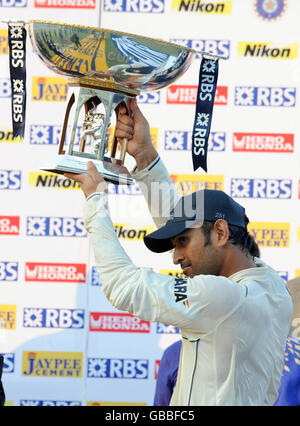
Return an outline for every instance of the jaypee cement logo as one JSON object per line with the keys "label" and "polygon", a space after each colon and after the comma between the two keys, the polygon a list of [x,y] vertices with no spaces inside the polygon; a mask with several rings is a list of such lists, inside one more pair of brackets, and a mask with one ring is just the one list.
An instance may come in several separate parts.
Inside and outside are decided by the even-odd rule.
{"label": "jaypee cement logo", "polygon": [[[164,149],[174,151],[191,151],[192,145],[192,132],[188,131],[170,130],[166,130],[164,140]],[[226,144],[226,132],[211,132],[209,136],[208,145],[208,150],[215,152],[224,152]]]}
{"label": "jaypee cement logo", "polygon": [[87,377],[91,378],[95,378],[124,379],[147,379],[148,377],[149,361],[142,359],[119,359],[97,358],[88,358],[88,368]]}
{"label": "jaypee cement logo", "polygon": [[272,199],[292,199],[292,180],[288,179],[256,179],[248,178],[250,179],[240,178],[231,178],[231,196],[235,198],[249,198]]}
{"label": "jaypee cement logo", "polygon": [[25,377],[41,377],[64,378],[78,378],[82,377],[83,363],[83,353],[77,352],[57,352],[35,351],[23,351],[22,364],[22,375]]}
{"label": "jaypee cement logo", "polygon": [[235,87],[235,91],[234,102],[235,106],[268,107],[295,107],[296,103],[296,88],[290,87],[255,87],[245,86],[243,87]]}
{"label": "jaypee cement logo", "polygon": [[104,0],[103,5],[103,12],[119,12],[140,13],[163,13],[165,4],[164,0]]}
{"label": "jaypee cement logo", "polygon": [[82,218],[72,217],[41,217],[31,216],[26,218],[26,235],[36,237],[85,237],[86,233],[84,229],[84,223]]}
{"label": "jaypee cement logo", "polygon": [[17,306],[15,305],[0,305],[0,329],[11,330],[15,330],[16,328]]}
{"label": "jaypee cement logo", "polygon": [[18,7],[22,8],[27,6],[27,4],[28,0],[0,0],[0,7],[3,7],[20,8]]}
{"label": "jaypee cement logo", "polygon": [[204,189],[224,190],[224,175],[203,175],[181,174],[175,175],[170,175],[170,177],[173,181],[176,188],[182,196],[190,194],[199,190]]}
{"label": "jaypee cement logo", "polygon": [[62,309],[44,308],[28,307],[24,308],[23,315],[23,327],[28,328],[50,328],[73,329],[82,329],[84,326],[84,309]]}
{"label": "jaypee cement logo", "polygon": [[[230,54],[230,40],[225,40],[203,39],[181,39],[175,38],[177,39],[170,39],[170,42],[183,46],[190,48],[197,51],[204,51],[209,54],[224,56],[225,58],[229,58]],[[196,53],[196,58],[201,59],[202,55]]]}
{"label": "jaypee cement logo", "polygon": [[67,99],[68,89],[68,85],[65,78],[57,77],[53,77],[45,76],[47,77],[36,76],[32,76],[32,101],[60,102],[65,102]]}
{"label": "jaypee cement logo", "polygon": [[255,240],[260,247],[281,248],[288,248],[290,241],[290,223],[266,222],[251,222],[248,226],[249,231],[253,236]]}

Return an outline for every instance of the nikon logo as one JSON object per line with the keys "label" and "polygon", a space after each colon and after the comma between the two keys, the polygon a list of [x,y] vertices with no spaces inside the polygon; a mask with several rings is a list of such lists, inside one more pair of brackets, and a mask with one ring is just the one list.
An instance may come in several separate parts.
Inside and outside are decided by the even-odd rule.
{"label": "nikon logo", "polygon": [[74,181],[55,174],[49,173],[29,172],[29,185],[34,187],[43,188],[67,189],[78,189],[80,188],[78,183]]}
{"label": "nikon logo", "polygon": [[180,12],[195,12],[209,14],[231,14],[232,8],[232,0],[222,0],[224,1],[216,0],[172,0],[172,10]]}
{"label": "nikon logo", "polygon": [[138,229],[132,228],[132,225],[128,224],[114,224],[114,228],[116,233],[118,237],[119,238],[123,240],[133,240],[137,241],[142,240],[148,234],[154,231],[154,225],[152,225],[146,226],[140,229]]}
{"label": "nikon logo", "polygon": [[282,46],[283,45],[277,45],[273,43],[265,42],[267,43],[247,42],[238,42],[238,55],[246,57],[254,57],[270,59],[298,59],[298,44],[294,43]]}

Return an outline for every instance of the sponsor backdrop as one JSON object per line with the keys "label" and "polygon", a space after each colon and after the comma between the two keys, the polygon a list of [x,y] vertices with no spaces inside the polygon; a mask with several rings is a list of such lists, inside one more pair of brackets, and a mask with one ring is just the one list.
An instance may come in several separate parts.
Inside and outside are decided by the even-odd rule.
{"label": "sponsor backdrop", "polygon": [[[0,240],[0,353],[4,353],[4,372],[3,379],[9,405],[152,405],[157,373],[163,350],[171,343],[180,338],[179,330],[167,324],[146,322],[113,308],[105,299],[82,219],[84,196],[74,183],[59,176],[40,171],[39,166],[52,154],[57,153],[67,93],[66,80],[48,69],[33,52],[29,39],[27,43],[27,101],[25,137],[22,142],[12,138],[7,29],[6,24],[0,23],[0,101],[1,107],[0,130]],[[153,139],[179,191],[186,193],[199,188],[223,189],[246,207],[250,221],[250,229],[260,246],[263,258],[287,280],[300,274],[299,248],[300,244],[299,116],[298,97],[300,75],[298,17],[300,13],[300,2],[296,0],[102,0],[0,0],[1,17],[7,19],[40,19],[103,27],[162,39],[224,56],[229,60],[221,62],[208,155],[208,172],[192,171],[191,142],[200,57],[196,58],[190,69],[176,83],[161,91],[141,94],[138,102],[150,122]],[[180,277],[180,270],[175,268],[169,254],[157,255],[147,252],[142,240],[145,234],[153,229],[153,224],[137,185],[122,187],[110,185],[110,205],[116,232],[123,246],[137,265]],[[131,159],[126,159],[128,167],[132,167]]]}

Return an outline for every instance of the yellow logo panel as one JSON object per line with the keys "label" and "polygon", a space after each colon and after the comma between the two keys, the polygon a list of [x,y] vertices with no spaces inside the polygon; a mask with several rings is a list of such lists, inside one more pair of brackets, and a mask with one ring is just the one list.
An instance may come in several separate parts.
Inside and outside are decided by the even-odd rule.
{"label": "yellow logo panel", "polygon": [[176,175],[172,175],[170,176],[174,183],[176,188],[182,196],[185,195],[191,194],[191,193],[202,189],[206,189],[223,190],[224,186],[224,175],[207,175],[185,174],[178,174]]}
{"label": "yellow logo panel", "polygon": [[22,143],[23,141],[20,136],[19,136],[15,138],[13,136],[13,129],[7,130],[2,129],[1,131],[0,129],[0,143]]}
{"label": "yellow logo panel", "polygon": [[81,189],[78,183],[70,179],[65,178],[57,174],[44,172],[29,172],[29,185],[33,187],[39,188],[43,188],[66,189]]}
{"label": "yellow logo panel", "polygon": [[79,352],[58,352],[36,351],[38,352],[30,351],[23,351],[22,366],[22,375],[28,377],[44,377],[67,378],[78,378],[82,377],[83,363],[83,353]]}
{"label": "yellow logo panel", "polygon": [[68,86],[66,78],[56,77],[50,77],[32,76],[32,101],[62,102],[64,102],[67,100]]}
{"label": "yellow logo panel", "polygon": [[111,401],[113,402],[107,401],[87,401],[87,406],[147,406],[147,403],[146,403],[140,402],[142,403],[136,402],[119,402]]}
{"label": "yellow logo panel", "polygon": [[182,271],[178,270],[160,270],[160,272],[161,274],[170,275],[172,276],[185,278],[186,277],[184,273]]}
{"label": "yellow logo panel", "polygon": [[0,32],[0,54],[6,55],[9,53],[8,38],[8,31],[3,29],[1,29]]}
{"label": "yellow logo panel", "polygon": [[255,239],[255,240],[260,247],[270,247],[285,248],[289,247],[290,241],[290,223],[264,222],[252,222],[248,224],[248,229]]}
{"label": "yellow logo panel", "polygon": [[17,313],[16,309],[16,305],[0,305],[0,329],[11,330],[15,330],[16,328],[16,317]]}
{"label": "yellow logo panel", "polygon": [[252,58],[254,57],[266,59],[298,59],[298,43],[293,43],[289,44],[270,42],[238,42],[238,55],[241,56]]}
{"label": "yellow logo panel", "polygon": [[142,241],[145,236],[155,230],[155,226],[154,225],[150,225],[144,226],[141,228],[134,228],[133,225],[125,223],[121,224],[117,223],[118,224],[114,224],[114,228],[117,235],[119,239],[130,241]]}
{"label": "yellow logo panel", "polygon": [[190,12],[208,14],[232,14],[232,0],[176,0],[172,0],[172,10],[179,12]]}

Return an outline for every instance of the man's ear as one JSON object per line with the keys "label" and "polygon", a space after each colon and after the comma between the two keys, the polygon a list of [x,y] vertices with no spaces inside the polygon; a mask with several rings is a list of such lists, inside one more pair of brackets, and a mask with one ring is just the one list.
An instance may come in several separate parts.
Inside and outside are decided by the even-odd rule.
{"label": "man's ear", "polygon": [[228,222],[222,219],[218,219],[214,224],[214,230],[216,234],[216,242],[219,248],[220,247],[224,247],[227,243],[229,239],[230,233],[229,229]]}

